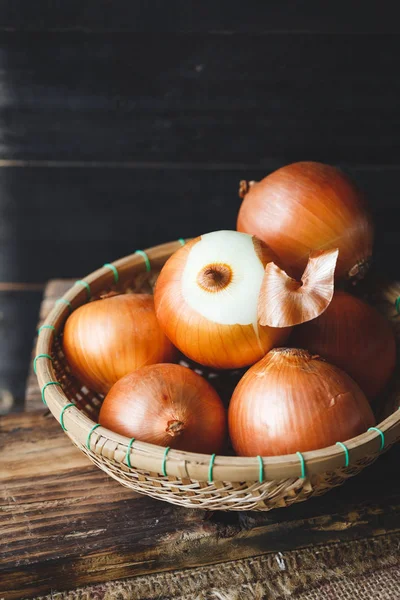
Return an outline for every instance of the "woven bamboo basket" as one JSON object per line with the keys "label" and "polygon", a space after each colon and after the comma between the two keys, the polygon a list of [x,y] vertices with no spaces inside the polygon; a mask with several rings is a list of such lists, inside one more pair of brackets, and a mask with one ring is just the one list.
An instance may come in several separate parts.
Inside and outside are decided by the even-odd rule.
{"label": "woven bamboo basket", "polygon": [[[79,306],[111,290],[125,292],[150,292],[165,261],[185,240],[180,240],[135,253],[103,267],[75,284],[55,305],[45,323],[39,330],[35,367],[44,402],[72,441],[95,464],[123,485],[141,493],[178,505],[213,510],[268,510],[293,504],[324,493],[359,472],[400,439],[400,379],[398,375],[386,396],[385,409],[378,418],[383,419],[374,430],[366,432],[350,440],[339,440],[342,444],[300,454],[271,457],[212,456],[173,450],[129,439],[104,428],[96,422],[103,397],[83,386],[72,376],[63,354],[61,341],[63,326],[70,312]],[[398,315],[400,284],[393,283],[373,294],[373,303],[393,321],[398,339],[400,335],[400,319]],[[203,375],[222,385],[231,377],[231,382],[236,382],[241,373],[218,374],[204,371]]]}

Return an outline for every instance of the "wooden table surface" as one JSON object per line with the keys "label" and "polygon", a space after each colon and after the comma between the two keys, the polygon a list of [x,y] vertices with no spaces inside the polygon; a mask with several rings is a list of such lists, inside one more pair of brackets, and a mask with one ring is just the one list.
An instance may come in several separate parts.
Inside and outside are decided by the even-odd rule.
{"label": "wooden table surface", "polygon": [[[35,381],[31,377],[27,397],[27,412],[3,417],[0,421],[0,503],[0,599],[18,600],[53,591],[143,574],[224,562],[230,560],[328,544],[344,544],[349,541],[386,536],[400,540],[400,479],[398,475],[400,448],[399,443],[360,474],[326,495],[286,508],[264,513],[213,513],[179,507],[143,496],[124,488],[93,465],[77,450],[52,416],[46,416]],[[57,281],[49,284],[42,307],[42,317],[70,283]]]}

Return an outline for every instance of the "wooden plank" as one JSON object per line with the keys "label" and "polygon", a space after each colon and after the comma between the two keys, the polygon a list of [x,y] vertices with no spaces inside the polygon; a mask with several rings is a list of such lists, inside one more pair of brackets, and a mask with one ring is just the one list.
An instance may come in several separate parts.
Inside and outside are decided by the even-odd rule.
{"label": "wooden plank", "polygon": [[114,0],[112,5],[106,0],[88,0],[83,4],[77,0],[71,0],[67,2],[50,0],[36,0],[34,9],[31,0],[7,0],[2,2],[2,9],[0,17],[0,29],[35,30],[42,30],[129,31],[133,32],[154,31],[209,31],[227,33],[232,31],[241,32],[269,33],[285,31],[296,32],[309,31],[341,33],[345,31],[354,33],[382,31],[398,31],[398,27],[395,19],[385,18],[382,10],[377,16],[376,4],[354,2],[350,3],[337,2],[322,6],[318,0],[313,0],[294,5],[290,0],[264,4],[253,0],[246,2],[245,9],[242,4],[221,0],[217,4],[211,0],[204,0],[200,3],[189,3],[178,0],[170,0],[167,4],[159,1],[137,0],[133,3],[129,0]]}
{"label": "wooden plank", "polygon": [[43,292],[44,288],[45,288],[45,284],[41,283],[27,283],[21,282],[23,283],[15,282],[0,282],[0,292],[17,292],[15,291],[24,292]]}
{"label": "wooden plank", "polygon": [[342,35],[223,35],[158,33],[152,32],[95,34],[43,32],[3,32],[0,41],[1,130],[0,159],[132,161],[253,164],[264,165],[273,160],[285,163],[303,157],[350,164],[397,164],[400,160],[400,123],[398,116],[399,79],[393,76],[400,68],[400,37],[384,35],[355,36],[349,33]]}
{"label": "wooden plank", "polygon": [[32,340],[35,334],[35,330],[42,292],[28,289],[23,290],[5,289],[4,285],[0,293],[0,415],[11,411],[21,411],[24,405],[25,389],[25,384],[28,373]]}
{"label": "wooden plank", "polygon": [[[214,230],[235,228],[240,202],[237,192],[239,179],[259,179],[281,164],[276,163],[265,168],[199,170],[192,168],[187,169],[65,168],[0,168],[0,280],[32,282],[44,281],[57,277],[81,277],[102,265],[136,250],[183,237],[190,237]],[[372,207],[378,231],[376,255],[379,264],[393,277],[398,277],[398,257],[400,253],[400,239],[398,233],[398,168],[367,169],[348,169],[366,192]]]}
{"label": "wooden plank", "polygon": [[400,480],[394,476],[400,457],[398,445],[354,479],[323,497],[270,513],[245,515],[209,513],[181,508],[138,495],[124,488],[89,463],[86,457],[75,448],[55,420],[36,413],[5,416],[0,421],[1,532],[0,543],[0,591],[7,600],[15,600],[62,589],[147,573],[166,571],[293,549],[374,537],[400,535]]}

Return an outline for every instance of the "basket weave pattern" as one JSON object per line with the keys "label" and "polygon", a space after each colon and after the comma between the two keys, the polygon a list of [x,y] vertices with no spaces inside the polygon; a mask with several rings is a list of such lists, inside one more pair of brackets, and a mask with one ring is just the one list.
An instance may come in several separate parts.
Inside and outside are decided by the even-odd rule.
{"label": "basket weave pattern", "polygon": [[[101,427],[95,427],[102,400],[101,396],[83,386],[71,373],[62,351],[62,328],[71,310],[111,290],[126,292],[151,292],[160,269],[170,255],[181,246],[178,241],[146,250],[152,268],[149,273],[143,255],[134,254],[115,262],[117,276],[110,268],[104,267],[84,278],[90,288],[77,284],[66,293],[61,303],[57,303],[46,321],[46,327],[40,330],[36,355],[49,354],[53,360],[42,357],[37,360],[37,374],[41,390],[49,382],[60,384],[47,386],[43,392],[44,399],[55,418],[60,421],[73,443],[88,456],[91,461],[123,485],[141,493],[182,506],[214,510],[266,510],[290,505],[324,493],[358,473],[400,438],[400,385],[394,381],[381,416],[383,420],[377,426],[384,435],[384,449],[380,450],[382,438],[379,432],[370,431],[345,442],[349,455],[349,466],[345,467],[345,456],[342,448],[335,446],[302,454],[306,465],[303,478],[298,455],[262,458],[262,470],[257,457],[217,456],[210,468],[211,456],[171,450],[165,458],[164,448],[137,441],[129,445],[129,439]],[[396,300],[400,293],[400,284],[393,284],[374,295],[374,302],[394,323],[397,340],[400,336],[400,320],[396,308]],[[164,466],[168,475],[161,475]],[[74,403],[63,411],[64,406]]]}

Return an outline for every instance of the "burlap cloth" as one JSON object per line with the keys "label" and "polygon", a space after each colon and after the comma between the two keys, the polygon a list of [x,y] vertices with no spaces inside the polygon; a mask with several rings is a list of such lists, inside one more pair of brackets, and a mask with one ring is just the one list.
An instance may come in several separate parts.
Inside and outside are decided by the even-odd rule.
{"label": "burlap cloth", "polygon": [[288,598],[298,600],[400,600],[400,532],[372,538],[266,555],[209,566],[150,575],[116,581],[49,595],[35,600],[260,600],[279,600]]}

